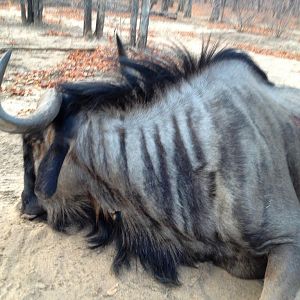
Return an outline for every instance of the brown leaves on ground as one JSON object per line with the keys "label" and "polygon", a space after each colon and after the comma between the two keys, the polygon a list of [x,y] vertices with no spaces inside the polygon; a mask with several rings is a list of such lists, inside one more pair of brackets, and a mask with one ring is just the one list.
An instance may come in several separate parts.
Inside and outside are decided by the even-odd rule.
{"label": "brown leaves on ground", "polygon": [[[104,73],[113,73],[117,71],[118,67],[118,56],[114,40],[112,43],[106,46],[99,46],[95,51],[79,50],[70,52],[65,60],[52,68],[45,70],[33,70],[29,72],[14,72],[9,80],[14,83],[2,89],[11,95],[22,96],[31,95],[34,88],[40,88],[44,89],[48,88],[52,88],[63,82],[86,80],[92,80],[97,74]],[[133,50],[127,50],[129,57],[134,57],[137,59],[142,59],[146,57],[154,59],[159,56],[162,56],[159,49],[152,48],[148,48],[147,54]],[[162,57],[167,60],[169,57]]]}
{"label": "brown leaves on ground", "polygon": [[70,37],[73,36],[69,33],[63,32],[61,31],[49,30],[45,33],[41,35],[46,36],[57,36],[66,37]]}
{"label": "brown leaves on ground", "polygon": [[66,7],[46,7],[45,10],[45,16],[50,16],[48,15],[55,16],[61,18],[72,19],[79,20],[83,20],[83,9],[78,8]]}
{"label": "brown leaves on ground", "polygon": [[[11,80],[13,84],[2,89],[11,95],[23,96],[32,95],[32,88],[40,88],[44,89],[54,87],[58,84],[63,82],[72,81],[87,80],[93,78],[97,73],[114,72],[117,70],[118,66],[117,52],[113,43],[111,46],[102,46],[93,51],[79,50],[70,52],[67,57],[63,62],[52,68],[45,70],[34,70],[29,72],[21,73],[17,72],[13,74]],[[299,60],[300,62],[300,54],[286,51],[278,51],[270,49],[265,49],[257,47],[251,44],[240,43],[236,43],[232,45],[236,48],[264,55],[270,55],[283,58]],[[130,56],[134,56],[137,58],[143,58],[143,54],[133,51],[129,51]],[[147,52],[154,57],[158,55],[159,49],[149,49]]]}
{"label": "brown leaves on ground", "polygon": [[300,61],[300,53],[296,53],[283,50],[276,50],[258,47],[252,44],[240,43],[233,43],[233,46],[236,48],[241,49],[246,51],[250,51],[255,53],[264,55],[268,55],[281,58],[297,60],[298,61]]}
{"label": "brown leaves on ground", "polygon": [[13,85],[2,89],[12,95],[24,96],[32,93],[32,87],[47,88],[51,88],[62,82],[83,80],[95,76],[97,72],[107,72],[116,70],[117,66],[117,54],[116,50],[111,50],[116,47],[100,47],[93,51],[78,50],[70,52],[64,61],[50,69],[46,70],[35,70],[28,72],[18,73],[14,73],[11,79]]}
{"label": "brown leaves on ground", "polygon": [[[232,42],[228,44],[229,47],[233,47],[241,50],[248,51],[258,54],[264,55],[268,55],[276,57],[295,60],[300,61],[300,53],[282,50],[276,50],[268,48],[259,47],[252,44]],[[196,39],[196,38],[200,39],[202,37],[198,34],[193,32],[178,32],[179,35],[185,38]],[[217,42],[217,39],[213,38],[211,38],[212,43],[213,42]]]}

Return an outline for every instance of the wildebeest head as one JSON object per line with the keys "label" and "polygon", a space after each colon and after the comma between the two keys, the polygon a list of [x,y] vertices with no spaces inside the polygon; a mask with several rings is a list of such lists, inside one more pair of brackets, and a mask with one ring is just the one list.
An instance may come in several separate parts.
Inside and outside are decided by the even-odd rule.
{"label": "wildebeest head", "polygon": [[[25,118],[18,118],[7,113],[2,107],[0,101],[0,130],[14,134],[21,134],[23,138],[24,184],[22,195],[22,212],[25,218],[33,218],[46,212],[49,224],[55,228],[62,230],[69,224],[85,225],[89,221],[98,227],[101,212],[98,202],[94,200],[85,188],[85,171],[79,168],[76,158],[70,150],[73,136],[79,122],[80,107],[74,103],[77,99],[56,89],[51,89],[42,96],[34,113]],[[7,51],[0,60],[0,86],[11,55],[11,51]],[[117,45],[120,60],[126,56],[125,49],[117,35]],[[111,221],[109,216],[105,216],[106,221]],[[126,72],[126,68],[123,68],[122,72]]]}
{"label": "wildebeest head", "polygon": [[[81,205],[84,199],[88,198],[80,181],[76,173],[77,167],[73,160],[71,155],[67,156],[72,138],[73,131],[75,127],[74,122],[74,115],[66,113],[66,103],[69,99],[54,89],[50,89],[39,101],[38,106],[35,112],[26,118],[19,118],[11,115],[5,112],[0,102],[0,130],[15,134],[22,134],[23,138],[24,178],[24,189],[22,193],[22,211],[26,217],[31,218],[44,213],[46,208],[48,215],[48,220],[53,226],[59,229],[65,226],[77,214],[85,215],[90,208],[88,204]],[[11,51],[7,51],[3,56],[0,63],[0,85],[3,79],[4,73],[11,55]],[[44,200],[51,199],[51,205]],[[67,202],[72,198],[72,206]],[[76,202],[79,206],[76,210]],[[60,176],[63,180],[58,180]]]}

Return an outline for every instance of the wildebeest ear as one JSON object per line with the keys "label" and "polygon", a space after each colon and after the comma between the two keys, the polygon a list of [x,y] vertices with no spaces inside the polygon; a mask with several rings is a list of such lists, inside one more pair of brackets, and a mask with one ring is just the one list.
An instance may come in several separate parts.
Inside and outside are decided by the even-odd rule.
{"label": "wildebeest ear", "polygon": [[116,39],[118,52],[119,60],[122,57],[127,57],[127,54],[125,50],[122,42],[118,34],[116,34]]}
{"label": "wildebeest ear", "polygon": [[39,166],[38,171],[35,187],[35,193],[40,197],[47,199],[53,196],[57,189],[58,178],[65,158],[68,152],[70,146],[67,139],[63,138],[56,137],[53,142]]}

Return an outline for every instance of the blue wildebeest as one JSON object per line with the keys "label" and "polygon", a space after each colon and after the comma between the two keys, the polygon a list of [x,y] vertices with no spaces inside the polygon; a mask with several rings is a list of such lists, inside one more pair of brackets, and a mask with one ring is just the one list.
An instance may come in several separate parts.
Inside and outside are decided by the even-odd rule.
{"label": "blue wildebeest", "polygon": [[[293,299],[300,287],[300,137],[300,95],[297,89],[275,87],[247,54],[231,49],[218,50],[208,43],[203,46],[199,59],[180,48],[174,51],[174,59],[153,59],[135,60],[127,57],[122,45],[118,39],[120,74],[112,81],[62,84],[45,94],[34,114],[24,120],[10,115],[0,108],[0,128],[4,131],[23,135],[25,183],[22,199],[24,214],[33,215],[46,211],[49,224],[60,231],[71,225],[93,226],[88,238],[91,247],[100,247],[115,242],[116,254],[113,265],[116,272],[133,257],[138,257],[142,265],[159,280],[166,283],[178,283],[178,265],[193,265],[197,262],[210,261],[241,278],[266,278],[261,299]],[[3,56],[1,63],[1,80],[10,56],[9,52]]]}

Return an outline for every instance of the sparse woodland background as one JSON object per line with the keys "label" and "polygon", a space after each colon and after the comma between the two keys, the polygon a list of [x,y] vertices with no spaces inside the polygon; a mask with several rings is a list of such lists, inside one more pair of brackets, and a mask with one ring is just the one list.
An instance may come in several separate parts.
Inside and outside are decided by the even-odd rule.
{"label": "sparse woodland background", "polygon": [[[115,33],[119,34],[125,44],[131,46],[135,49],[151,51],[156,47],[167,42],[168,38],[181,42],[185,45],[190,41],[193,46],[210,35],[213,41],[225,37],[225,42],[229,40],[231,46],[255,53],[268,55],[300,61],[299,45],[300,41],[300,0],[157,0],[9,0],[0,2],[0,7],[4,14],[14,13],[15,18],[12,27],[7,27],[7,33],[3,32],[1,51],[3,52],[11,48],[17,51],[63,51],[67,53],[65,61],[48,69],[39,69],[37,64],[32,71],[24,72],[16,72],[10,81],[14,84],[5,86],[1,89],[12,95],[24,96],[31,93],[35,87],[44,88],[53,87],[60,82],[82,80],[94,77],[103,72],[117,70],[116,58]],[[57,37],[55,47],[52,40],[46,37]],[[37,36],[34,40],[27,38],[27,34]],[[15,30],[18,37],[11,34]],[[72,29],[76,26],[76,33]]]}
{"label": "sparse woodland background", "polygon": [[[10,3],[19,3],[20,7],[22,22],[25,26],[32,24],[39,26],[43,23],[43,11],[48,7],[68,7],[76,9],[81,9],[83,12],[83,35],[87,38],[94,38],[101,39],[103,35],[103,31],[105,23],[105,14],[107,11],[114,12],[126,12],[131,14],[130,29],[130,45],[142,48],[146,48],[149,22],[149,16],[154,15],[163,17],[174,20],[181,17],[188,19],[193,15],[193,9],[196,4],[200,11],[202,6],[204,11],[211,10],[207,17],[209,22],[213,24],[231,27],[241,32],[264,32],[272,35],[276,37],[281,37],[287,30],[300,26],[300,0],[177,0],[164,0],[160,1],[156,0],[26,0],[10,1]],[[92,28],[93,20],[93,10],[96,14],[95,29]]]}

